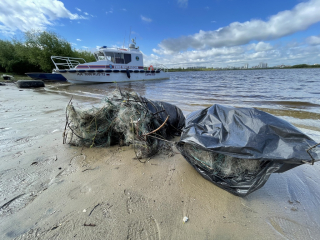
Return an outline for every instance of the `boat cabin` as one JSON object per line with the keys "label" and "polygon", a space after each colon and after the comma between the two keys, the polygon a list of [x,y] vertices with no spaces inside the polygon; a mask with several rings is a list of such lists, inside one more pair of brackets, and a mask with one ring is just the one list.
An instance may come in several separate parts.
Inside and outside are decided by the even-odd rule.
{"label": "boat cabin", "polygon": [[135,43],[131,43],[128,49],[114,48],[108,48],[105,46],[102,47],[97,51],[94,54],[95,57],[97,62],[103,61],[107,61],[109,65],[110,64],[126,64],[129,66],[143,66],[143,58],[142,54],[139,50],[139,47],[135,47]]}
{"label": "boat cabin", "polygon": [[96,61],[109,61],[113,63],[124,64],[128,64],[132,61],[131,54],[131,53],[112,52],[111,52],[101,50],[97,52],[96,51],[94,55],[96,59]]}

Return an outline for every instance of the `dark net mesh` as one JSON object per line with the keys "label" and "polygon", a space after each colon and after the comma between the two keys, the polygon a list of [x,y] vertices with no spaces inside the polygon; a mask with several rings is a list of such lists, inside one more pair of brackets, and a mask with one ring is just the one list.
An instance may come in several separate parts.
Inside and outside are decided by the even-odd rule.
{"label": "dark net mesh", "polygon": [[232,180],[236,182],[246,181],[251,180],[256,177],[262,166],[259,160],[246,159],[242,159],[229,156],[215,152],[190,144],[181,144],[179,147],[180,152],[185,156],[188,156],[188,160],[192,162],[193,165],[197,165],[204,169],[211,174],[217,176],[222,179],[227,179]]}
{"label": "dark net mesh", "polygon": [[[122,91],[118,89],[106,96],[99,105],[88,109],[75,108],[71,101],[68,105],[66,111],[67,122],[64,137],[64,143],[68,143],[75,146],[98,147],[106,147],[117,144],[124,145],[128,145],[133,144],[136,154],[138,158],[148,157],[154,155],[166,145],[164,141],[170,137],[167,130],[172,128],[178,131],[184,126],[174,126],[170,125],[168,120],[170,117],[168,113],[164,114],[167,109],[155,108],[152,112],[148,106],[151,102],[153,107],[158,103],[141,97],[137,93],[133,92]],[[165,120],[163,116],[166,116]]]}

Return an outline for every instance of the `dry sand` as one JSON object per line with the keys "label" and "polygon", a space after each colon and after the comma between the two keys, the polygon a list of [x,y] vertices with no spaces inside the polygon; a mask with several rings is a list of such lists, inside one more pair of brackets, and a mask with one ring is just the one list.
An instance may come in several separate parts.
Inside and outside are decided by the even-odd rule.
{"label": "dry sand", "polygon": [[[65,109],[70,97],[46,92],[45,89],[34,90],[28,89],[20,90],[13,85],[0,86],[0,233],[1,239],[318,239],[320,235],[320,190],[319,163],[314,166],[304,165],[282,174],[273,174],[263,188],[244,198],[237,197],[217,187],[200,176],[177,151],[174,157],[159,155],[143,163],[133,159],[135,155],[131,147],[81,148],[62,144],[62,137],[65,121]],[[78,103],[90,102],[90,99],[74,99]],[[190,220],[185,223],[181,220],[186,215]]]}

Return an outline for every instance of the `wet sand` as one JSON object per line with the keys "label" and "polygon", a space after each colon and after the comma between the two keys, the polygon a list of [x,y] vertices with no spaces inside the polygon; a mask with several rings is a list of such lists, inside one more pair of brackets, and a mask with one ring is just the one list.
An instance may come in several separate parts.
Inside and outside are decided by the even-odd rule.
{"label": "wet sand", "polygon": [[[258,239],[317,239],[320,235],[320,177],[319,172],[320,166],[317,162],[314,166],[304,165],[282,174],[273,174],[264,187],[244,198],[237,197],[217,187],[200,176],[177,151],[173,157],[159,155],[142,163],[134,159],[133,147],[81,148],[61,144],[65,121],[65,108],[71,97],[40,90],[25,89],[21,91],[13,85],[0,86],[0,233],[1,239]],[[76,97],[73,101],[81,104],[90,100]],[[186,215],[190,220],[185,223],[181,220]]]}

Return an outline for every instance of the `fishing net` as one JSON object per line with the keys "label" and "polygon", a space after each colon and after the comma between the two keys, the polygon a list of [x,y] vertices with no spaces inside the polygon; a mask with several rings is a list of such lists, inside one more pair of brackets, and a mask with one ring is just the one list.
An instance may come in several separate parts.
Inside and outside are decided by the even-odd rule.
{"label": "fishing net", "polygon": [[75,146],[98,147],[106,147],[117,144],[122,145],[133,145],[137,158],[150,157],[171,144],[165,142],[174,135],[180,134],[184,123],[184,117],[181,110],[175,106],[167,103],[152,101],[138,95],[137,93],[124,91],[117,89],[103,98],[100,104],[89,109],[85,109],[75,108],[70,100],[66,110],[66,115],[67,121],[64,136],[64,143],[68,143]]}
{"label": "fishing net", "polygon": [[260,160],[245,159],[237,158],[230,156],[211,151],[191,144],[184,144],[179,147],[180,152],[184,155],[189,156],[188,160],[192,162],[193,165],[197,165],[202,168],[214,175],[222,179],[228,179],[237,182],[252,180],[257,174],[261,169],[262,166]]}

